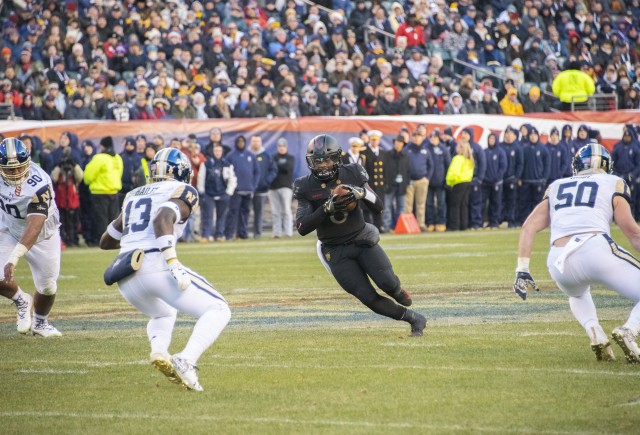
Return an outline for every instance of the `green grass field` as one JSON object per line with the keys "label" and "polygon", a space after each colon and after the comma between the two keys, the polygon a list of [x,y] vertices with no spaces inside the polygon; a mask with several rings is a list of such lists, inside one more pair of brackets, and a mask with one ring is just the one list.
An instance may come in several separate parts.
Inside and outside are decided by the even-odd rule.
{"label": "green grass field", "polygon": [[[640,419],[640,367],[628,365],[616,345],[617,362],[597,363],[590,349],[588,339],[569,311],[567,301],[551,280],[545,268],[548,232],[538,236],[531,271],[543,291],[522,302],[512,291],[518,233],[512,230],[402,236],[384,235],[381,241],[405,287],[414,295],[414,308],[430,318],[423,338],[408,338],[409,325],[376,316],[340,289],[315,257],[315,237],[178,246],[183,262],[208,278],[228,298],[234,317],[216,344],[201,357],[199,377],[204,393],[189,392],[171,383],[149,365],[145,317],[135,312],[121,297],[117,289],[104,286],[101,274],[115,253],[83,248],[64,251],[58,297],[51,319],[65,336],[47,341],[15,332],[15,310],[6,299],[0,308],[1,434],[51,433],[150,434],[175,432],[220,434],[321,433],[501,433],[564,434],[639,433]],[[603,288],[593,290],[603,327],[608,331],[624,322],[632,303]],[[178,351],[184,345],[193,324],[192,318],[179,317],[171,351]],[[18,277],[25,289],[34,290],[25,262],[19,264]],[[623,243],[618,230],[612,236]]]}

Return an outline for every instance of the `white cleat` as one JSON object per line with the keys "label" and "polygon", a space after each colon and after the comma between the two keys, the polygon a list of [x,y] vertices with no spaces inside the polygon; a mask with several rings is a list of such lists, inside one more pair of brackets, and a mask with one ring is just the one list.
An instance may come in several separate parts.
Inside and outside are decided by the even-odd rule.
{"label": "white cleat", "polygon": [[203,387],[199,384],[196,371],[197,367],[184,359],[174,355],[171,358],[171,362],[174,369],[178,377],[182,383],[187,389],[197,391],[203,391]]}
{"label": "white cleat", "polygon": [[26,334],[30,331],[32,323],[32,317],[31,312],[33,305],[33,299],[31,295],[24,293],[21,297],[12,302],[16,305],[17,311],[17,331],[22,334]]}
{"label": "white cleat", "polygon": [[637,336],[631,329],[624,327],[615,328],[612,333],[613,340],[619,345],[625,354],[627,361],[632,364],[640,364],[640,349],[636,341]]}
{"label": "white cleat", "polygon": [[168,378],[171,382],[182,385],[182,381],[178,376],[173,366],[169,355],[161,353],[152,353],[150,356],[150,361],[152,366],[158,370]]}
{"label": "white cleat", "polygon": [[52,337],[57,337],[62,335],[58,330],[45,319],[35,319],[31,327],[31,331],[33,335],[40,336],[45,338]]}

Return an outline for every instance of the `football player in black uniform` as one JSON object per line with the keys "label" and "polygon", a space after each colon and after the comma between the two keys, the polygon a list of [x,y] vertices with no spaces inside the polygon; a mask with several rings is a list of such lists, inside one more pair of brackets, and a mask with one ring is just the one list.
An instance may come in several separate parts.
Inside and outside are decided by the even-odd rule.
{"label": "football player in black uniform", "polygon": [[[294,195],[298,202],[296,221],[298,232],[304,236],[316,229],[320,244],[322,259],[342,288],[376,313],[394,319],[408,322],[411,326],[411,336],[422,336],[427,323],[424,316],[407,308],[412,304],[411,296],[403,289],[384,250],[378,244],[380,237],[376,227],[364,221],[362,207],[367,207],[379,215],[383,209],[382,201],[367,184],[368,176],[363,167],[357,164],[343,165],[341,159],[342,150],[334,137],[323,134],[315,137],[309,142],[306,158],[311,174],[297,179],[294,183]],[[369,278],[381,289],[398,303],[377,293]],[[330,193],[340,184],[349,191],[340,195]]]}

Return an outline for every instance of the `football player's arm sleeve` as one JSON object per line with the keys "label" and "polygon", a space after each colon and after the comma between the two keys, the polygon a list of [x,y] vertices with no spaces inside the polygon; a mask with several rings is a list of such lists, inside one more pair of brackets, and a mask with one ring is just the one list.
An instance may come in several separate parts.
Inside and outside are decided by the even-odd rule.
{"label": "football player's arm sleeve", "polygon": [[296,216],[296,225],[298,231],[303,237],[316,229],[323,222],[327,215],[322,207],[319,207],[314,211],[311,203],[304,199],[298,201],[298,206]]}
{"label": "football player's arm sleeve", "polygon": [[298,207],[296,213],[296,229],[303,237],[316,229],[323,222],[327,215],[325,212],[323,207],[319,207],[314,210],[313,204],[305,198],[298,180],[294,184],[294,196],[298,201]]}
{"label": "football player's arm sleeve", "polygon": [[110,223],[106,230],[101,237],[99,245],[101,249],[105,250],[120,249],[120,239],[122,236],[123,227],[122,218],[122,214],[120,214],[115,220]]}

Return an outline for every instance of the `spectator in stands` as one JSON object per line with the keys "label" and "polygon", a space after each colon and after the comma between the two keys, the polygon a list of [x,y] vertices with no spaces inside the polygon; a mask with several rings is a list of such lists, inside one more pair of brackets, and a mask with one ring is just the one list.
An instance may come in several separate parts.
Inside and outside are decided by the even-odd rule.
{"label": "spectator in stands", "polygon": [[468,201],[474,169],[474,164],[473,153],[466,137],[456,143],[455,154],[447,171],[446,179],[446,183],[450,190],[447,192],[447,231],[456,231],[468,229],[468,220],[469,216]]}
{"label": "spectator in stands", "polygon": [[502,221],[507,223],[510,228],[519,226],[517,219],[516,209],[518,202],[519,183],[522,177],[523,163],[523,155],[521,146],[517,140],[517,130],[508,124],[504,132],[504,139],[499,145],[504,149],[507,160],[507,165],[503,179],[503,206]]}
{"label": "spectator in stands", "polygon": [[26,92],[24,96],[23,103],[21,108],[22,118],[25,120],[32,120],[41,121],[43,120],[43,116],[41,108],[35,105],[33,96],[31,92]]}
{"label": "spectator in stands", "polygon": [[485,114],[503,114],[502,109],[500,105],[496,100],[494,91],[489,90],[484,92],[482,102],[483,108]]}
{"label": "spectator in stands", "polygon": [[429,187],[427,195],[426,216],[427,231],[431,232],[435,231],[442,232],[446,230],[446,215],[447,213],[445,195],[445,189],[446,185],[445,180],[447,171],[451,161],[451,155],[448,147],[440,141],[440,132],[437,128],[432,131],[428,141],[427,149],[431,155],[434,165],[434,170],[431,178],[429,182]]}
{"label": "spectator in stands", "polygon": [[147,95],[143,92],[139,90],[136,94],[135,99],[135,106],[131,109],[130,114],[132,120],[151,120],[156,119],[154,111],[149,108],[147,104]]}
{"label": "spectator in stands", "polygon": [[512,87],[513,88],[508,89],[507,94],[502,100],[500,104],[502,111],[505,115],[515,115],[524,114],[524,110],[522,104],[518,100],[518,93],[516,89]]}
{"label": "spectator in stands", "polygon": [[74,93],[71,99],[71,104],[67,106],[66,111],[65,109],[64,119],[74,120],[81,119],[93,119],[93,113],[84,105],[84,101],[83,97],[78,93]]}
{"label": "spectator in stands", "polygon": [[62,242],[67,246],[79,246],[79,240],[77,231],[80,221],[80,198],[78,187],[82,180],[83,176],[83,171],[78,162],[73,159],[71,152],[71,147],[66,147],[59,164],[52,169],[51,176],[54,187],[56,204],[60,212],[60,230]]}
{"label": "spectator in stands", "polygon": [[405,148],[403,152],[409,157],[409,173],[410,179],[406,190],[404,210],[408,213],[414,213],[421,231],[427,231],[426,220],[426,203],[429,186],[429,182],[433,175],[434,171],[434,164],[432,155],[428,149],[429,141],[425,138],[422,130],[417,129],[413,132],[411,141]]}
{"label": "spectator in stands", "polygon": [[110,103],[107,107],[106,115],[106,119],[119,121],[123,122],[131,120],[131,108],[130,104],[126,100],[126,89],[121,86],[117,86],[113,92],[114,102]]}
{"label": "spectator in stands", "polygon": [[101,139],[100,144],[100,153],[96,154],[87,164],[84,171],[84,183],[88,185],[92,195],[93,211],[93,221],[95,224],[95,232],[98,234],[103,234],[109,222],[116,218],[119,213],[117,194],[122,189],[122,183],[123,163],[121,157],[115,153],[112,136],[108,136]]}
{"label": "spectator in stands", "polygon": [[550,167],[549,176],[547,180],[547,187],[554,181],[558,179],[563,178],[566,173],[572,169],[571,165],[573,157],[568,154],[566,149],[560,142],[560,134],[557,127],[553,127],[550,131],[547,144],[546,144],[549,155],[549,163]]}
{"label": "spectator in stands", "polygon": [[248,239],[248,222],[252,198],[259,182],[260,170],[256,158],[246,146],[246,140],[244,136],[238,136],[235,141],[235,149],[228,154],[226,158],[233,167],[238,181],[237,187],[233,195],[230,200],[229,212],[226,220],[225,231],[225,236],[227,240],[232,240],[236,238],[243,239]]}
{"label": "spectator in stands", "polygon": [[[233,167],[223,156],[224,150],[220,142],[216,142],[212,148],[211,155],[200,165],[197,180],[197,187],[201,197],[201,242],[217,241],[221,243],[225,241],[224,233],[230,198],[233,194],[237,185],[237,179]],[[215,224],[214,221],[214,211],[215,213]]]}
{"label": "spectator in stands", "polygon": [[122,188],[118,193],[118,201],[120,206],[121,206],[127,193],[137,187],[134,175],[140,169],[142,155],[136,151],[136,143],[135,138],[131,136],[124,137],[123,151],[119,154],[123,164],[123,169],[121,181]]}
{"label": "spectator in stands", "polygon": [[458,92],[454,92],[451,96],[450,101],[445,105],[444,109],[443,114],[447,115],[462,114],[467,114],[467,109],[463,102],[462,98]]}
{"label": "spectator in stands", "polygon": [[640,177],[640,151],[638,148],[639,143],[635,129],[632,124],[626,124],[623,129],[622,139],[615,144],[611,155],[616,163],[613,168],[613,173],[626,181],[631,190],[631,209],[635,217],[637,221],[639,216],[635,215],[637,198],[636,194],[639,187]]}
{"label": "spectator in stands", "polygon": [[522,104],[524,112],[527,113],[548,112],[549,111],[544,102],[540,96],[540,87],[534,86],[530,88],[528,95],[525,98]]}
{"label": "spectator in stands", "polygon": [[570,62],[566,69],[555,78],[552,85],[553,93],[558,97],[561,102],[561,106],[562,110],[571,110],[573,105],[579,108],[584,107],[588,99],[595,91],[595,85],[593,79],[586,73],[580,70],[580,65],[576,62]]}
{"label": "spectator in stands", "polygon": [[487,139],[487,147],[484,151],[485,155],[486,167],[485,177],[482,181],[481,187],[482,195],[482,216],[486,215],[488,218],[488,227],[491,229],[497,229],[502,221],[502,211],[504,176],[507,170],[507,156],[503,147],[498,144],[498,136],[494,133],[490,133]]}
{"label": "spectator in stands", "polygon": [[253,154],[259,168],[259,173],[257,185],[253,197],[253,212],[254,216],[253,235],[255,239],[261,238],[264,224],[263,217],[264,206],[267,198],[270,185],[277,175],[277,167],[269,154],[262,145],[262,138],[258,135],[253,135],[250,139],[250,150]]}
{"label": "spectator in stands", "polygon": [[293,233],[293,221],[291,207],[293,193],[292,189],[295,164],[295,157],[288,153],[288,142],[284,137],[277,140],[277,152],[273,157],[273,161],[277,170],[276,175],[269,188],[269,200],[271,205],[272,219],[272,230],[274,238],[285,237],[291,237]]}
{"label": "spectator in stands", "polygon": [[521,225],[533,209],[543,198],[546,186],[546,182],[549,177],[550,171],[550,162],[547,148],[540,141],[540,137],[536,127],[530,126],[527,142],[523,145],[523,167],[521,187],[519,193],[519,207],[518,220]]}

